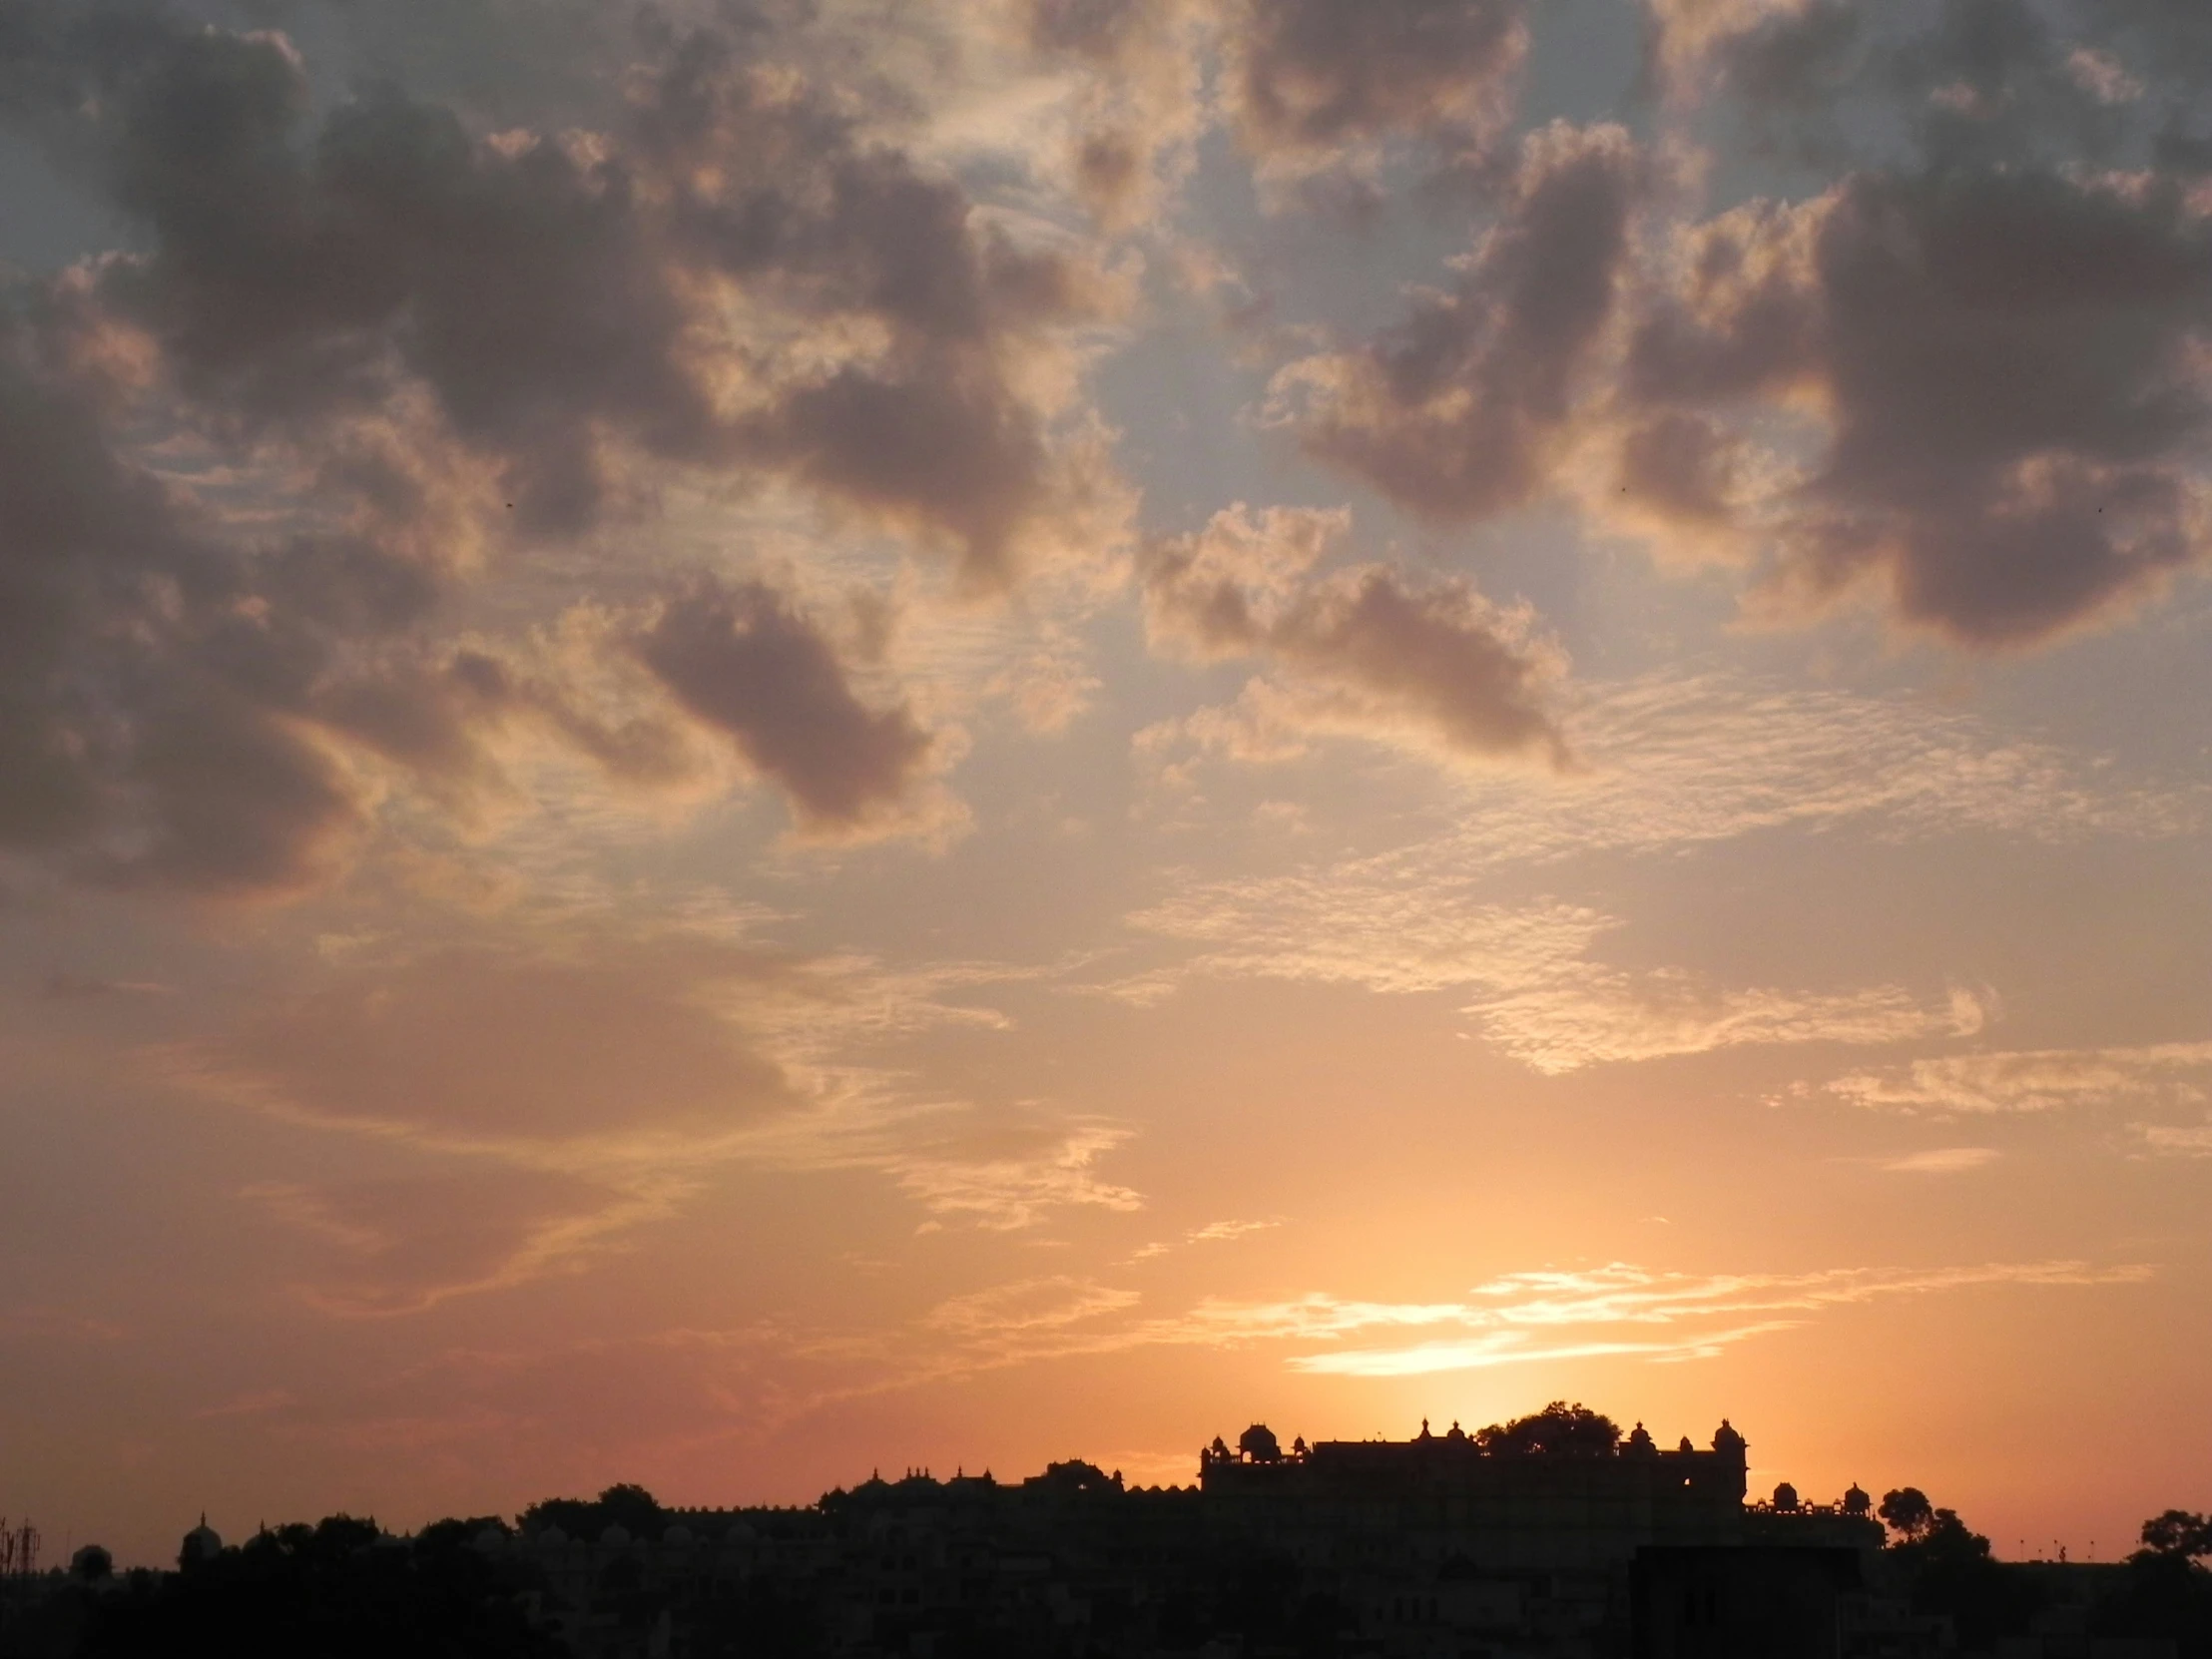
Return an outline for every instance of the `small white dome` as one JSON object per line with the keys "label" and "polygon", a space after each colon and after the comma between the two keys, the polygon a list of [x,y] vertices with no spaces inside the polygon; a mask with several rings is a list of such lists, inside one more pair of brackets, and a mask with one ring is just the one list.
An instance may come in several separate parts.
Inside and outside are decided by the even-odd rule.
{"label": "small white dome", "polygon": [[540,1548],[550,1548],[565,1547],[569,1541],[566,1532],[556,1525],[549,1525],[537,1534],[534,1541]]}
{"label": "small white dome", "polygon": [[689,1546],[695,1541],[691,1531],[680,1522],[667,1528],[664,1532],[661,1540],[664,1545]]}
{"label": "small white dome", "polygon": [[611,1523],[601,1533],[599,1542],[602,1547],[613,1548],[623,1548],[628,1546],[632,1541],[630,1532],[618,1523]]}

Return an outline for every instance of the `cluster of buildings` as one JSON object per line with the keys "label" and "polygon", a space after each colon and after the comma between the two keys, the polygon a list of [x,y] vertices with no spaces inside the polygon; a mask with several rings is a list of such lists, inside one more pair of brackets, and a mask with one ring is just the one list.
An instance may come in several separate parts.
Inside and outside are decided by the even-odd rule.
{"label": "cluster of buildings", "polygon": [[[1867,1493],[1855,1486],[1831,1503],[1805,1502],[1791,1485],[1748,1501],[1745,1439],[1724,1421],[1706,1446],[1662,1447],[1640,1426],[1621,1439],[1517,1449],[1448,1429],[1403,1439],[1281,1443],[1264,1425],[1202,1449],[1195,1485],[1142,1488],[1078,1460],[1013,1483],[982,1475],[876,1477],[804,1508],[654,1509],[612,1522],[606,1503],[560,1505],[585,1536],[552,1524],[485,1527],[464,1542],[498,1596],[518,1601],[530,1627],[582,1659],[728,1659],[810,1655],[853,1659],[1127,1659],[1166,1654],[1212,1659],[1342,1655],[1371,1659],[1936,1659],[1956,1649],[1947,1620],[1908,1612]],[[1990,1659],[2172,1659],[2172,1643],[2112,1646],[2089,1638],[2086,1615],[2008,1645]],[[228,1558],[205,1518],[183,1541],[184,1574]],[[376,1535],[367,1556],[426,1546]]]}
{"label": "cluster of buildings", "polygon": [[486,1530],[474,1547],[531,1570],[542,1588],[541,1618],[590,1659],[710,1659],[723,1654],[814,1651],[846,1655],[1233,1655],[1343,1653],[1385,1659],[1911,1659],[1943,1651],[1942,1631],[1876,1593],[1883,1529],[1857,1487],[1832,1504],[1805,1503],[1786,1485],[1766,1502],[1746,1503],[1746,1443],[1725,1421],[1708,1447],[1660,1448],[1640,1426],[1614,1449],[1510,1452],[1486,1449],[1457,1427],[1404,1440],[1297,1442],[1286,1451],[1263,1426],[1203,1450],[1196,1485],[1145,1489],[1076,1461],[1013,1484],[982,1476],[876,1478],[802,1510],[674,1511],[656,1539],[612,1525],[595,1538]]}

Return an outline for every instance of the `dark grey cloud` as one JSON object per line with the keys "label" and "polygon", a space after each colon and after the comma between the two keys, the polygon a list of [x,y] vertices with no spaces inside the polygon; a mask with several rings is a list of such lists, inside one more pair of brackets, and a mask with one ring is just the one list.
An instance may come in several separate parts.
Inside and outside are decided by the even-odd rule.
{"label": "dark grey cloud", "polygon": [[1239,137],[1261,156],[1321,162],[1348,148],[1408,135],[1459,146],[1478,144],[1508,111],[1509,93],[1527,46],[1526,0],[1234,0],[1223,9],[1228,103]]}
{"label": "dark grey cloud", "polygon": [[[526,644],[453,644],[449,597],[486,564],[648,500],[661,468],[794,480],[837,510],[945,550],[968,586],[994,590],[1078,541],[1116,494],[1096,445],[1066,441],[1056,332],[1111,308],[1110,283],[1071,254],[1023,245],[981,216],[959,185],[867,136],[834,92],[769,56],[781,43],[765,12],[732,6],[711,31],[651,25],[602,133],[484,133],[455,109],[375,86],[320,104],[285,38],[206,26],[150,0],[22,1],[0,15],[0,121],[34,138],[138,226],[134,249],[6,292],[0,348],[0,847],[47,855],[92,878],[231,894],[292,891],[326,876],[370,829],[383,773],[458,808],[504,791],[501,740],[527,726],[594,757],[618,782],[665,785],[697,765],[691,726],[669,713],[607,714]],[[826,639],[765,587],[672,605],[642,658],[821,827],[882,822],[933,751],[904,708],[864,708]],[[208,486],[145,460],[150,443],[203,457]]]}
{"label": "dark grey cloud", "polygon": [[1207,11],[1202,0],[1023,0],[1014,13],[1023,44],[1043,65],[1082,72],[1064,164],[1076,193],[1109,228],[1127,229],[1143,221],[1157,205],[1166,175],[1189,161],[1199,126],[1199,54],[1193,48],[1193,22]]}
{"label": "dark grey cloud", "polygon": [[[384,406],[409,385],[426,386],[453,432],[504,465],[523,528],[571,530],[598,513],[620,452],[736,470],[793,464],[833,498],[940,531],[981,580],[1010,578],[1016,527],[1049,506],[1047,411],[1022,392],[1021,360],[1052,327],[1098,314],[1104,286],[1061,253],[1022,249],[979,221],[960,188],[867,137],[825,90],[794,74],[768,74],[760,31],[663,31],[605,135],[485,137],[444,106],[372,90],[314,118],[302,67],[282,37],[196,28],[151,5],[88,11],[25,0],[21,24],[0,48],[0,112],[55,145],[95,159],[111,200],[147,230],[148,251],[108,268],[103,297],[156,335],[181,386],[215,413],[261,425]],[[873,390],[888,404],[924,395],[951,370],[974,417],[939,440],[973,439],[986,453],[960,470],[987,503],[877,477],[820,418],[822,401]],[[734,340],[720,299],[727,283],[782,311],[792,327]],[[865,317],[886,331],[875,352],[824,352],[806,331]]]}
{"label": "dark grey cloud", "polygon": [[1542,492],[1615,305],[1630,250],[1630,226],[1643,166],[1628,136],[1615,126],[1580,129],[1555,124],[1528,137],[1495,226],[1481,238],[1464,276],[1451,290],[1421,295],[1406,318],[1360,348],[1295,363],[1277,379],[1278,397],[1309,452],[1358,475],[1412,512],[1440,522],[1463,522],[1521,506]]}
{"label": "dark grey cloud", "polygon": [[635,644],[640,658],[692,715],[727,736],[750,765],[785,789],[803,823],[818,829],[850,830],[897,814],[928,770],[934,743],[905,706],[873,709],[858,698],[830,641],[781,593],[761,582],[726,585],[704,584],[671,601]]}
{"label": "dark grey cloud", "polygon": [[259,607],[247,560],[196,523],[152,474],[112,452],[91,398],[45,368],[31,329],[19,317],[0,321],[0,846],[63,854],[88,874],[115,881],[155,879],[205,891],[280,888],[306,881],[359,818],[356,793],[332,758],[284,717],[300,704],[328,648],[312,607],[375,613],[408,608],[412,574],[390,570],[373,550],[297,543],[270,562],[312,597],[307,616],[274,618]]}
{"label": "dark grey cloud", "polygon": [[1027,0],[1026,21],[1030,44],[1040,51],[1066,54],[1109,63],[1129,54],[1142,30],[1159,27],[1169,16],[1164,0]]}
{"label": "dark grey cloud", "polygon": [[2199,7],[2163,0],[1816,0],[1792,8],[1709,0],[1651,0],[1654,51],[1671,67],[1678,102],[1708,101],[1768,154],[1830,170],[1916,160],[1947,163],[2136,164],[2155,158],[2178,166],[2212,138],[2212,119],[2198,97],[2203,69],[2212,63],[2212,34]]}
{"label": "dark grey cloud", "polygon": [[1140,564],[1149,632],[1154,644],[1204,659],[1258,659],[1285,670],[1315,694],[1303,706],[1317,729],[1357,731],[1484,760],[1532,754],[1562,766],[1568,758],[1567,742],[1546,704],[1562,665],[1556,650],[1532,638],[1527,615],[1500,610],[1462,580],[1419,581],[1381,565],[1352,566],[1318,577],[1313,570],[1346,531],[1346,515],[1281,508],[1254,514],[1240,506],[1217,515],[1202,533],[1151,543]]}
{"label": "dark grey cloud", "polygon": [[1861,172],[1802,210],[1741,210],[1698,232],[1676,287],[1638,322],[1625,383],[1639,407],[1736,413],[1810,393],[1825,412],[1826,446],[1801,484],[1775,506],[1770,539],[1778,587],[1821,598],[1877,577],[1902,618],[1974,646],[2026,644],[2103,613],[2202,553],[2195,522],[2208,409],[2198,359],[2212,312],[2212,229],[2173,179],[2097,180],[2036,169],[1956,167],[1918,173]]}
{"label": "dark grey cloud", "polygon": [[[1766,568],[1766,597],[1802,602],[1872,588],[1904,622],[1971,647],[2024,646],[2114,613],[2202,555],[2206,328],[2212,324],[2212,242],[2200,195],[2212,154],[2201,72],[2212,60],[2212,29],[2201,8],[2150,0],[1875,0],[1780,7],[1715,0],[1652,0],[1657,42],[1679,103],[1699,97],[1799,171],[1784,173],[1796,204],[1748,203],[1688,232],[1635,325],[1623,387],[1630,430],[1621,473],[1662,516],[1726,518]],[[1751,418],[1784,407],[1810,426],[1814,451],[1791,488],[1722,504],[1715,486],[1743,454]]]}

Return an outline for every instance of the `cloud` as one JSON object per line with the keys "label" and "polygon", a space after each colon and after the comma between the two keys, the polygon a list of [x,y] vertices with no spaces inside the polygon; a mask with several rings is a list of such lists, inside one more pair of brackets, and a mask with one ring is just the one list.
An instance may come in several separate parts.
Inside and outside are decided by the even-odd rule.
{"label": "cloud", "polygon": [[1967,1172],[1984,1167],[1998,1159],[2000,1155],[1995,1149],[1984,1147],[1953,1147],[1922,1151],[1884,1162],[1881,1167],[1888,1172],[1940,1176]]}
{"label": "cloud", "polygon": [[1566,761],[1565,740],[1544,704],[1564,665],[1556,646],[1535,637],[1529,612],[1495,608],[1468,583],[1447,580],[1416,584],[1383,565],[1355,566],[1317,577],[1311,570],[1349,530],[1349,514],[1277,507],[1255,513],[1241,503],[1215,514],[1201,533],[1152,543],[1140,561],[1149,636],[1155,646],[1205,661],[1257,657],[1282,666],[1297,689],[1275,706],[1311,730],[1359,733],[1430,749],[1453,759],[1487,761],[1534,752],[1558,766]]}
{"label": "cloud", "polygon": [[1284,1224],[1279,1217],[1267,1220],[1226,1220],[1214,1222],[1186,1232],[1179,1241],[1155,1241],[1142,1246],[1127,1259],[1130,1264],[1151,1260],[1170,1254],[1178,1249],[1200,1244],[1233,1241],[1253,1233],[1270,1230]]}
{"label": "cloud", "polygon": [[1033,1227],[1056,1209],[1074,1205],[1127,1213],[1143,1208],[1143,1197],[1136,1190],[1101,1179],[1096,1165],[1131,1137],[1130,1129],[1115,1124],[1047,1119],[965,1127],[963,1132],[904,1146],[881,1161],[898,1183],[934,1216],[969,1220],[990,1230],[1009,1231]]}
{"label": "cloud", "polygon": [[[1140,928],[1201,946],[1196,956],[1101,987],[1138,1000],[1167,994],[1193,974],[1302,979],[1405,995],[1464,990],[1491,1041],[1547,1071],[1751,1043],[1830,1040],[1875,1043],[1974,1032],[1985,1019],[1979,995],[1960,987],[1938,997],[1891,985],[1836,990],[1725,986],[1680,970],[1622,971],[1593,958],[1617,917],[1565,900],[1492,902],[1485,880],[1609,852],[1685,847],[1789,829],[1811,833],[1846,825],[1885,840],[1978,831],[2062,842],[2093,835],[2164,836],[2188,833],[2203,818],[2200,791],[2123,782],[2097,762],[2017,738],[2002,740],[1974,717],[1906,700],[1797,689],[1712,675],[1663,675],[1624,684],[1587,686],[1570,719],[1578,766],[1565,775],[1451,774],[1435,809],[1443,827],[1383,853],[1327,862],[1285,874],[1193,882],[1130,919]],[[1236,706],[1146,733],[1145,758],[1179,778],[1208,753],[1251,764],[1291,758],[1310,726],[1274,692],[1248,693]]]}
{"label": "cloud", "polygon": [[1060,1330],[1078,1323],[1127,1310],[1139,1302],[1138,1294],[1068,1277],[1056,1276],[1017,1282],[946,1299],[928,1310],[921,1323],[932,1330],[963,1338],[994,1338]]}
{"label": "cloud", "polygon": [[[1382,860],[1401,880],[1458,880],[1476,871],[1556,862],[1598,852],[1687,846],[1791,828],[1812,832],[1849,825],[1888,840],[1979,831],[2062,845],[2093,836],[2164,837],[2188,834],[2204,822],[2207,794],[2198,784],[2128,779],[2099,756],[2075,754],[2023,734],[2001,734],[1977,716],[1909,698],[1816,689],[1686,667],[1623,682],[1582,682],[1579,705],[1561,698],[1578,765],[1541,779],[1524,773],[1458,773],[1449,777],[1451,827]],[[1156,732],[1149,757],[1162,766],[1187,749],[1253,763],[1295,754],[1298,728],[1274,695],[1248,695],[1234,710]]]}
{"label": "cloud", "polygon": [[145,996],[166,997],[176,994],[175,987],[155,981],[123,980],[82,976],[64,971],[56,971],[47,976],[41,988],[41,996],[50,1001],[85,1001],[116,996]]}
{"label": "cloud", "polygon": [[292,1292],[313,1309],[340,1318],[390,1318],[420,1313],[456,1298],[501,1291],[553,1274],[580,1272],[607,1253],[626,1248],[636,1227],[674,1214],[684,1189],[663,1179],[632,1179],[611,1186],[549,1171],[487,1165],[398,1178],[307,1184],[262,1182],[240,1195],[291,1235]]}
{"label": "cloud", "polygon": [[1022,0],[1015,8],[1028,49],[1044,66],[1077,68],[1082,78],[1070,111],[1063,161],[1074,194],[1110,229],[1131,230],[1153,220],[1173,179],[1191,167],[1199,125],[1197,25],[1202,8],[1180,0]]}
{"label": "cloud", "polygon": [[1903,0],[1650,0],[1653,56],[1670,103],[1681,112],[1720,105],[1738,118],[1753,148],[1832,169],[1914,153],[1939,165],[1993,160],[2102,164],[2130,155],[2201,170],[2204,117],[2192,104],[2197,72],[2212,56],[2212,34],[2189,9],[2143,0],[2110,5],[2090,0],[1930,7]]}
{"label": "cloud", "polygon": [[[1702,69],[1822,151],[1842,149],[1845,172],[1825,190],[1797,204],[1749,203],[1681,232],[1652,292],[1641,302],[1623,379],[1627,407],[1736,449],[1759,421],[1791,420],[1810,430],[1805,455],[1766,454],[1769,485],[1728,509],[1762,562],[1754,603],[1767,615],[1803,615],[1853,593],[1872,593],[1901,624],[1972,648],[2026,647],[2125,612],[2204,556],[2205,329],[2212,323],[2212,225],[2155,106],[2121,119],[2125,71],[2023,5],[1964,9],[1811,5],[1713,8],[1662,4],[1663,29],[1687,21]],[[1660,471],[1682,494],[1718,506],[1696,483],[1699,456],[1686,453]],[[2075,18],[2090,37],[2119,41],[2128,26],[2086,7]],[[1808,138],[1795,112],[1810,109],[1819,131]]]}
{"label": "cloud", "polygon": [[557,1147],[565,1142],[678,1133],[713,1138],[799,1104],[797,1092],[776,1064],[759,1053],[729,1009],[784,971],[768,953],[672,941],[646,946],[602,938],[590,957],[478,947],[451,948],[335,972],[319,987],[269,1004],[208,1052],[207,1062],[310,1120],[392,1130],[458,1145]]}
{"label": "cloud", "polygon": [[1001,1028],[1005,1015],[953,998],[1023,971],[958,963],[901,975],[861,958],[811,957],[730,938],[726,917],[705,913],[688,924],[645,927],[572,917],[475,931],[475,942],[415,948],[370,940],[214,1034],[149,1055],[159,1078],[216,1103],[375,1146],[388,1176],[261,1182],[245,1196],[306,1245],[294,1290],[313,1307],[339,1317],[392,1317],[589,1268],[735,1171],[871,1173],[905,1196],[925,1229],[958,1225],[1002,1232],[1031,1228],[1071,1206],[1133,1212],[1144,1199],[1101,1169],[1133,1131],[1036,1102],[1000,1109],[915,1091],[912,1074],[894,1060],[895,1045],[942,1026]]}
{"label": "cloud", "polygon": [[[1382,1378],[1592,1358],[1633,1358],[1663,1364],[1710,1358],[1739,1343],[1793,1330],[1836,1311],[1888,1300],[2004,1288],[2093,1289],[2145,1284],[2157,1270],[2140,1264],[2102,1267],[2077,1261],[2043,1261],[1929,1270],[1857,1268],[1790,1274],[1689,1274],[1614,1263],[1593,1270],[1510,1273],[1447,1302],[1397,1303],[1350,1300],[1319,1292],[1277,1301],[1204,1300],[1177,1314],[1147,1315],[1136,1293],[1072,1274],[1027,1279],[949,1298],[903,1328],[856,1334],[809,1328],[682,1334],[678,1345],[774,1352],[814,1380],[814,1388],[780,1394],[774,1405],[791,1416],[836,1401],[1048,1361],[1159,1348],[1291,1348],[1284,1365],[1307,1374]],[[1418,1333],[1417,1341],[1375,1341]]]}
{"label": "cloud", "polygon": [[[1076,239],[980,209],[961,186],[862,122],[834,85],[809,77],[810,25],[756,19],[725,34],[648,29],[602,126],[482,131],[455,108],[376,89],[317,107],[300,52],[281,34],[197,27],[151,6],[94,14],[38,0],[22,9],[0,115],[133,225],[134,247],[0,292],[0,842],[99,882],[246,897],[297,895],[342,873],[410,807],[470,829],[518,802],[516,752],[549,743],[582,752],[631,791],[695,784],[705,769],[679,723],[610,671],[546,649],[554,589],[517,558],[559,543],[589,582],[614,577],[594,528],[645,516],[673,483],[782,500],[942,553],[966,591],[992,591],[1066,560],[1111,563],[1130,503],[1081,388],[1081,337],[1124,304],[1122,286]],[[685,684],[817,830],[904,821],[925,735],[895,702],[878,718],[839,688],[795,606],[737,582],[751,645],[707,671],[672,605],[661,655],[692,645]],[[757,710],[734,728],[707,683],[766,653],[773,622],[779,667],[812,673],[798,705],[859,749],[818,756]],[[464,636],[464,618],[510,618],[505,637]],[[502,604],[466,610],[495,581]]]}
{"label": "cloud", "polygon": [[816,830],[854,830],[905,808],[932,760],[933,741],[904,706],[872,710],[853,694],[845,668],[829,639],[778,591],[758,581],[733,586],[701,585],[669,602],[636,640],[637,654],[692,715],[728,736],[751,765],[786,790],[803,824]]}
{"label": "cloud", "polygon": [[[1001,226],[979,222],[961,188],[862,132],[803,70],[774,64],[774,33],[663,32],[607,132],[471,134],[454,110],[385,91],[341,102],[312,130],[303,66],[281,35],[189,29],[148,14],[136,28],[105,31],[63,23],[41,8],[25,77],[44,107],[16,112],[44,135],[61,122],[98,156],[111,201],[150,230],[151,252],[104,268],[102,299],[152,332],[187,392],[247,419],[295,419],[383,405],[411,384],[427,390],[451,432],[497,462],[523,528],[570,531],[595,519],[617,488],[624,449],[676,464],[791,470],[848,506],[943,537],[975,581],[1007,581],[1027,531],[1073,491],[1097,489],[1063,469],[1033,361],[1059,325],[1096,320],[1116,302],[1105,278],[1060,248],[1018,246]],[[743,310],[761,324],[734,338],[728,318]]]}
{"label": "cloud", "polygon": [[2156,1155],[2187,1157],[2212,1157],[2212,1125],[2174,1126],[2138,1124],[2130,1126],[2141,1138],[2146,1148]]}
{"label": "cloud", "polygon": [[1529,37],[1524,0],[1375,0],[1351,7],[1328,0],[1231,0],[1223,7],[1224,88],[1229,119],[1242,145],[1271,167],[1299,173],[1359,159],[1394,139],[1421,139],[1450,155],[1482,147],[1509,115]]}
{"label": "cloud", "polygon": [[1983,1052],[1919,1059],[1904,1067],[1852,1073],[1829,1082],[1826,1090],[1855,1105],[1873,1109],[1968,1114],[2043,1112],[2104,1105],[2200,1101],[2212,1067],[2212,1043],[2184,1042],[2131,1047]]}
{"label": "cloud", "polygon": [[[1446,1324],[1474,1328],[1476,1336],[1380,1348],[1334,1349],[1292,1359],[1292,1369],[1330,1375],[1390,1377],[1569,1359],[1629,1356],[1664,1362],[1709,1358],[1742,1341],[1796,1328],[1820,1312],[1882,1300],[1995,1286],[2090,1287],[2143,1283],[2154,1271],[2142,1266],[2098,1268],[2078,1262],[2045,1262],[1917,1272],[1858,1268],[1797,1275],[1660,1275],[1620,1263],[1585,1273],[1514,1274],[1479,1288],[1471,1302],[1435,1307],[1362,1309],[1333,1325],[1332,1336],[1382,1326]],[[1575,1339],[1532,1334],[1629,1326],[1620,1336]],[[1635,1327],[1697,1328],[1661,1337],[1636,1335]],[[1327,1317],[1338,1310],[1324,1300],[1316,1311]]]}
{"label": "cloud", "polygon": [[1884,1043],[1977,1029],[1981,1010],[1969,1000],[1930,1006],[1896,985],[1833,993],[1721,987],[1677,968],[1631,973],[1590,959],[1594,941],[1619,922],[1591,909],[1549,900],[1520,906],[1481,903],[1455,881],[1410,881],[1387,858],[1292,875],[1199,883],[1129,920],[1137,927],[1206,947],[1178,968],[1106,989],[1139,999],[1160,995],[1194,975],[1287,979],[1358,986],[1383,994],[1464,993],[1489,1042],[1538,1071],[1553,1076],[1596,1064],[1654,1059],[1747,1044],[1802,1042]]}
{"label": "cloud", "polygon": [[1410,512],[1441,523],[1461,524],[1525,506],[1545,492],[1559,464],[1629,264],[1631,220],[1644,166],[1627,132],[1615,126],[1578,128],[1556,122],[1527,136],[1495,224],[1480,238],[1451,290],[1420,295],[1405,319],[1361,347],[1306,357],[1277,372],[1268,405],[1272,419],[1295,432],[1308,453],[1355,474]]}
{"label": "cloud", "polygon": [[402,550],[349,534],[303,536],[248,558],[224,542],[168,483],[108,447],[98,393],[55,365],[52,332],[0,311],[0,845],[57,858],[81,875],[120,885],[161,883],[215,894],[293,890],[321,878],[365,829],[371,792],[310,717],[315,690],[334,665],[333,620],[342,614],[365,645],[409,628],[438,582]]}

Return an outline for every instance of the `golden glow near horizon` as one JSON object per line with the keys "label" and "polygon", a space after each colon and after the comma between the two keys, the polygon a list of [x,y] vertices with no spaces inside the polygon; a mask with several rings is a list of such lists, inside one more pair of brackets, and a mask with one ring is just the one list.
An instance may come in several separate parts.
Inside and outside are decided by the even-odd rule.
{"label": "golden glow near horizon", "polygon": [[1023,1472],[1078,1455],[1147,1483],[1192,1479],[1198,1446],[1258,1419],[1312,1440],[1496,1421],[1562,1396],[1703,1444],[1724,1415],[1748,1435],[1754,1488],[1918,1485],[2009,1550],[2122,1551],[2145,1514],[2205,1501],[2212,1113],[2206,447],[2212,177],[2190,169],[2211,39],[2179,8],[2015,7],[2013,55],[1901,0],[1812,39],[1803,7],[1657,0],[1121,0],[664,11],[660,30],[597,0],[143,7],[145,28],[95,35],[37,0],[0,138],[0,1510],[153,1561],[203,1508],[221,1531],[343,1509],[403,1527],[635,1479],[672,1503],[801,1502],[882,1466]]}

